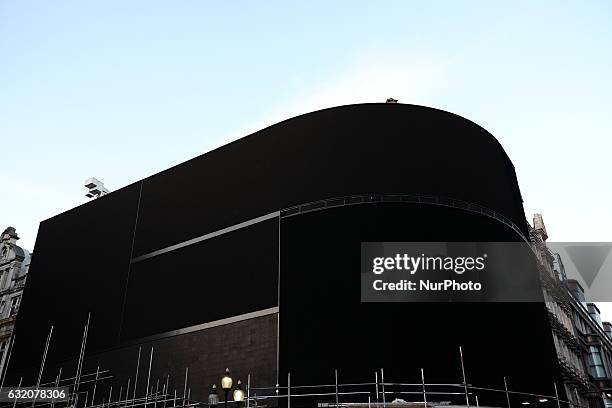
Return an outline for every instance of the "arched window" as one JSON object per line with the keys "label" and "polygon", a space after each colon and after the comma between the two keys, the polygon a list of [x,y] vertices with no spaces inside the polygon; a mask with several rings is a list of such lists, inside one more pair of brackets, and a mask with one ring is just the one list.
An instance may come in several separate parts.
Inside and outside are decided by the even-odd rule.
{"label": "arched window", "polygon": [[1,259],[7,258],[8,254],[8,249],[6,246],[2,248],[1,258],[3,258]]}

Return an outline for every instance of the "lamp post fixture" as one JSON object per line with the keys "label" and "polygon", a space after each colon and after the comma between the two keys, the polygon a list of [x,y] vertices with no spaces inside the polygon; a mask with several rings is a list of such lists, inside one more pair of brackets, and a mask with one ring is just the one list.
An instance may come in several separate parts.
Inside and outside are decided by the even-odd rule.
{"label": "lamp post fixture", "polygon": [[212,387],[211,391],[208,397],[208,404],[210,408],[216,408],[218,404],[219,401],[216,384],[213,384]]}
{"label": "lamp post fixture", "polygon": [[226,408],[228,407],[228,401],[229,391],[231,390],[233,382],[232,378],[230,376],[229,368],[226,368],[225,373],[221,380],[221,386],[224,391],[225,395],[225,401],[224,403]]}
{"label": "lamp post fixture", "polygon": [[236,402],[240,402],[244,401],[244,392],[242,389],[241,382],[242,381],[238,380],[236,389],[234,390],[233,395],[233,400]]}

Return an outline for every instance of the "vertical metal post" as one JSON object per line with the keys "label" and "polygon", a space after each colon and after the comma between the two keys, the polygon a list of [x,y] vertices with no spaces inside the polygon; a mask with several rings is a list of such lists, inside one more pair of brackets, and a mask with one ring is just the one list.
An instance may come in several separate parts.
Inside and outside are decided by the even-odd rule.
{"label": "vertical metal post", "polygon": [[184,407],[185,403],[186,393],[187,395],[187,389],[188,373],[189,367],[186,367],[185,377],[184,386],[183,400],[182,407]]}
{"label": "vertical metal post", "polygon": [[126,394],[124,407],[127,407],[129,399],[130,381],[132,379],[128,378],[126,390]]}
{"label": "vertical metal post", "polygon": [[287,408],[290,408],[291,389],[290,386],[290,373],[288,373],[287,376]]}
{"label": "vertical metal post", "polygon": [[339,370],[335,369],[335,403],[337,408],[339,405],[339,399],[338,380],[338,371]]}
{"label": "vertical metal post", "polygon": [[45,364],[49,346],[53,330],[53,324],[50,329],[50,331],[47,338],[44,350],[40,368],[36,386],[38,388],[40,385]]}
{"label": "vertical metal post", "polygon": [[378,408],[379,398],[378,378],[378,373],[376,370],[375,375],[375,380],[376,398],[376,402],[377,408]]}
{"label": "vertical metal post", "polygon": [[149,392],[150,378],[152,362],[154,348],[152,347],[151,346],[150,359],[149,365],[148,369],[147,382],[145,390],[145,394],[144,407],[145,408],[147,407],[148,397]]}
{"label": "vertical metal post", "polygon": [[112,396],[112,394],[113,388],[111,384],[108,397],[108,407],[110,407]]}
{"label": "vertical metal post", "polygon": [[[81,348],[81,351],[77,368],[77,373],[75,378],[74,391],[75,395],[78,402],[78,391],[80,384],[81,375],[83,362],[85,353],[86,346],[90,321],[91,313],[88,313],[88,316],[84,331]],[[74,403],[75,407],[76,407],[76,402]]]}
{"label": "vertical metal post", "polygon": [[508,390],[507,381],[505,375],[504,377],[504,384],[506,396],[508,407],[509,408],[511,408],[510,400]]}
{"label": "vertical metal post", "polygon": [[[36,386],[37,390],[40,385],[45,364],[49,346],[53,330],[53,325],[52,325],[46,341],[42,359]],[[34,407],[36,402],[36,398],[34,398],[32,402],[32,407]]]}
{"label": "vertical metal post", "polygon": [[177,391],[175,388],[174,392],[174,396],[173,407],[176,407],[176,405]]}
{"label": "vertical metal post", "polygon": [[426,391],[424,374],[424,370],[422,367],[421,369],[422,385],[423,393],[424,407],[428,406],[427,405]]}
{"label": "vertical metal post", "polygon": [[[60,379],[62,371],[62,367],[60,367],[58,374],[56,378],[55,384],[55,388],[58,388],[59,386]],[[51,408],[54,408],[55,403],[55,399],[56,398],[52,397],[51,406]]]}
{"label": "vertical metal post", "polygon": [[169,375],[168,373],[164,390],[164,401],[163,408],[166,408],[166,395],[170,394],[169,393]]}
{"label": "vertical metal post", "polygon": [[157,404],[159,388],[159,379],[157,379],[156,384],[155,394],[154,401],[154,408],[157,408]]}
{"label": "vertical metal post", "polygon": [[134,386],[133,396],[132,401],[132,405],[131,405],[133,408],[135,401],[136,397],[137,385],[139,371],[139,367],[141,352],[141,347],[139,347],[138,351],[137,364],[135,377]]}
{"label": "vertical metal post", "polygon": [[560,408],[561,408],[560,402],[559,399],[558,391],[556,382],[553,382],[555,391],[555,398],[557,403],[557,407]]}
{"label": "vertical metal post", "polygon": [[371,397],[368,393],[368,408],[371,408]]}
{"label": "vertical metal post", "polygon": [[277,257],[278,261],[277,268],[277,303],[279,307],[278,311],[276,315],[276,384],[279,384],[280,378],[280,325],[281,285],[281,215],[279,211],[278,220],[278,248]]}
{"label": "vertical metal post", "polygon": [[383,404],[383,408],[386,408],[386,401],[385,388],[384,375],[384,371],[382,367],[381,370],[381,380],[382,394]]}
{"label": "vertical metal post", "polygon": [[92,395],[92,399],[91,401],[93,406],[94,404],[96,391],[98,378],[99,374],[99,366],[97,366],[96,371],[93,390]]}
{"label": "vertical metal post", "polygon": [[[86,323],[83,334],[82,342],[77,363],[77,365],[75,373],[73,389],[73,393],[76,394],[77,392],[78,384],[78,380],[82,358],[85,340],[86,339],[87,327],[87,323]],[[88,315],[88,319],[89,321],[89,317]]]}
{"label": "vertical metal post", "polygon": [[466,408],[470,408],[469,402],[469,398],[467,382],[466,378],[464,362],[463,357],[462,347],[461,346],[459,347],[461,364],[463,379],[464,387],[466,402]]}
{"label": "vertical metal post", "polygon": [[[17,388],[20,388],[22,383],[23,377],[20,377],[20,378]],[[17,397],[14,398],[13,408],[15,408],[17,403]]]}
{"label": "vertical metal post", "polygon": [[478,395],[475,395],[476,405],[477,408],[479,408],[479,402]]}
{"label": "vertical metal post", "polygon": [[[117,401],[117,405],[120,406],[121,402],[121,398],[123,394],[122,390],[123,388],[122,384],[120,387],[119,396]],[[93,406],[93,403],[92,404]]]}
{"label": "vertical metal post", "polygon": [[247,377],[247,397],[246,408],[250,408],[250,390],[251,374],[248,374]]}

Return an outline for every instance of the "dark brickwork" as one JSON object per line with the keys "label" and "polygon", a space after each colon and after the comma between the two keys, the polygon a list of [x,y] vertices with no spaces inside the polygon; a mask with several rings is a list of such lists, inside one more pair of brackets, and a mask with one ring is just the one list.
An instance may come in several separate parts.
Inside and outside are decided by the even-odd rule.
{"label": "dark brickwork", "polygon": [[[247,375],[251,373],[251,385],[256,387],[272,386],[276,383],[277,353],[277,315],[273,314],[195,332],[129,346],[87,357],[83,370],[83,374],[95,372],[98,365],[103,370],[110,370],[111,379],[98,382],[95,400],[99,404],[103,398],[107,401],[111,384],[113,388],[113,402],[118,398],[120,389],[122,389],[124,399],[128,378],[130,378],[130,399],[133,394],[133,387],[137,363],[139,346],[141,351],[136,397],[144,397],[151,351],[153,347],[153,358],[151,368],[150,387],[156,388],[159,379],[160,392],[168,375],[170,395],[176,388],[178,399],[183,395],[185,374],[185,369],[189,368],[187,386],[190,391],[191,400],[205,401],[214,382],[220,391],[220,380],[226,368],[230,368],[235,385],[240,378],[246,388]],[[75,363],[71,362],[64,367],[62,377],[66,378],[74,369]],[[56,376],[58,367],[50,367],[45,376],[49,381]],[[89,390],[91,399],[92,384],[84,384],[79,390]],[[220,402],[224,397],[219,390]]]}

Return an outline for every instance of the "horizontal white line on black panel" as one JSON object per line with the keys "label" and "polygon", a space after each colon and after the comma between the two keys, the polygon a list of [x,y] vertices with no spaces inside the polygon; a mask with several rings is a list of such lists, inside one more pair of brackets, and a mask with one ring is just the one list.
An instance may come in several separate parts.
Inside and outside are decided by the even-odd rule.
{"label": "horizontal white line on black panel", "polygon": [[136,339],[131,339],[123,343],[122,345],[138,344],[142,343],[190,333],[230,324],[275,314],[279,313],[279,306],[269,308],[247,313],[213,321],[199,324],[183,328],[170,331]]}
{"label": "horizontal white line on black panel", "polygon": [[134,263],[160,255],[176,250],[213,238],[253,225],[261,222],[280,217],[280,212],[277,211],[272,213],[248,220],[204,235],[173,245],[139,256],[132,258],[130,263]]}

